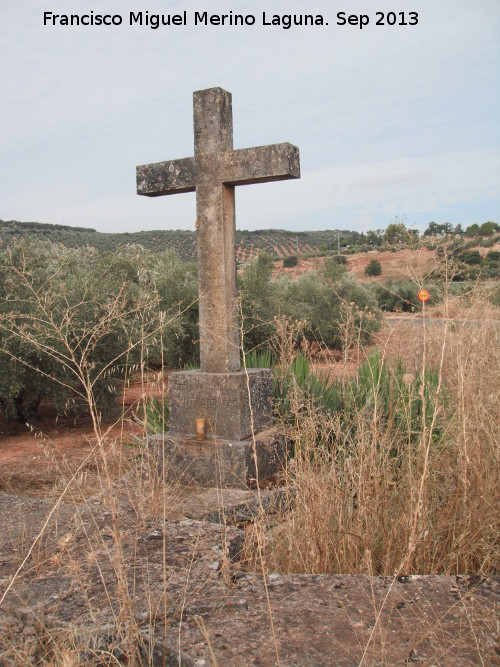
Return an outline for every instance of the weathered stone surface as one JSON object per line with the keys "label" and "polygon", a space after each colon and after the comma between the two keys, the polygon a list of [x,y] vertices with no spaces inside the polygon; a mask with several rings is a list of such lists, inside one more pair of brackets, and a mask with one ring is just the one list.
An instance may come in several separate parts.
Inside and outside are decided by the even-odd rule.
{"label": "weathered stone surface", "polygon": [[[127,630],[138,628],[139,651],[144,652],[144,664],[199,666],[212,664],[211,650],[220,666],[276,665],[276,647],[283,667],[338,667],[418,664],[460,667],[498,664],[498,611],[500,588],[499,578],[456,576],[370,577],[363,575],[266,574],[244,571],[240,562],[244,532],[227,524],[222,493],[217,525],[187,520],[165,522],[120,501],[118,521],[114,521],[104,501],[72,508],[78,519],[58,515],[57,538],[34,551],[0,607],[0,666],[39,664],[40,649],[54,646],[54,639],[66,639],[74,664],[88,664],[99,651],[115,652],[117,664],[127,647]],[[0,543],[16,516],[41,518],[39,501],[9,498],[0,493]],[[0,566],[0,597],[31,543],[19,533],[17,541],[4,540]],[[113,526],[122,532],[118,561],[113,548]],[[208,633],[205,636],[199,627],[201,617]],[[124,601],[123,586],[127,586],[130,597]],[[43,523],[28,533],[34,535]]]}
{"label": "weathered stone surface", "polygon": [[233,151],[224,156],[224,169],[223,176],[224,182],[234,185],[241,185],[277,181],[300,177],[300,161],[298,148],[289,143],[270,145]]}
{"label": "weathered stone surface", "polygon": [[496,607],[500,599],[500,584],[494,580],[449,576],[414,576],[399,580],[392,578],[344,575],[291,575],[271,574],[267,576],[267,592],[262,577],[257,573],[239,573],[236,584],[223,603],[214,598],[191,605],[185,619],[182,647],[194,658],[210,660],[209,648],[195,645],[196,629],[189,625],[189,617],[203,614],[217,663],[231,667],[276,665],[276,650],[282,667],[341,667],[420,664],[468,667],[474,665],[498,664],[494,633]]}
{"label": "weathered stone surface", "polygon": [[173,436],[167,433],[147,438],[148,447],[157,452],[159,465],[165,461],[165,473],[167,481],[189,484],[194,481],[199,485],[207,487],[246,489],[264,481],[282,471],[291,453],[292,443],[282,434],[272,428],[245,440],[212,440],[199,441]]}
{"label": "weathered stone surface", "polygon": [[196,174],[195,161],[193,157],[140,166],[137,167],[137,190],[138,194],[152,197],[178,193],[195,191],[196,183]]}
{"label": "weathered stone surface", "polygon": [[240,344],[238,326],[235,249],[235,186],[300,177],[299,149],[288,143],[237,150],[233,150],[232,100],[231,94],[219,87],[195,92],[193,98],[194,134],[194,157],[151,164],[137,167],[137,192],[142,195],[157,196],[196,190],[198,233],[198,264],[200,347],[201,369],[208,372],[231,372],[240,369]]}
{"label": "weathered stone surface", "polygon": [[272,427],[272,372],[267,369],[250,369],[246,372],[242,371],[231,373],[208,373],[201,371],[176,372],[169,375],[169,390],[170,412],[169,433],[174,436],[195,437],[196,431],[196,419],[204,418],[206,422],[206,438],[242,440],[260,431]]}
{"label": "weathered stone surface", "polygon": [[183,517],[206,521],[212,523],[223,523],[233,525],[238,525],[252,522],[261,517],[262,510],[270,517],[287,511],[295,504],[294,490],[280,487],[272,488],[259,490],[255,488],[249,489],[221,488],[208,487],[204,489],[186,499],[183,503]]}

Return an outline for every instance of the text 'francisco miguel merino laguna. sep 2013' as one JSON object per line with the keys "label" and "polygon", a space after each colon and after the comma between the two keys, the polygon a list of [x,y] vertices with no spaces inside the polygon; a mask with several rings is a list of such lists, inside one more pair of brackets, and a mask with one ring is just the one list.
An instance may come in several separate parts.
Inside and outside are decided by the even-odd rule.
{"label": "text 'francisco miguel merino laguna. sep 2013'", "polygon": [[[258,25],[283,28],[325,26],[329,25],[328,18],[321,14],[273,14],[265,12],[258,16],[251,14],[239,14],[232,11],[222,14],[195,11],[190,13],[185,10],[175,14],[155,14],[144,11],[130,12],[126,15],[116,14],[100,14],[92,12],[81,14],[59,14],[49,11],[43,12],[43,26],[53,26],[95,27],[103,26],[142,26],[155,30],[161,27],[192,26],[204,26],[249,27]],[[389,12],[376,11],[372,15],[337,12],[333,22],[339,26],[349,26],[361,29],[371,24],[377,26],[418,26],[418,13],[413,11]]]}

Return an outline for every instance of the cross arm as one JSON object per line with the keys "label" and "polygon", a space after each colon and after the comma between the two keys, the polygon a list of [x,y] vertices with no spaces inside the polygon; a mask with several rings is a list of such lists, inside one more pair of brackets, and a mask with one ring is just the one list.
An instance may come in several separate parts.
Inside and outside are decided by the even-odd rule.
{"label": "cross arm", "polygon": [[224,171],[224,182],[228,184],[239,185],[283,180],[294,178],[300,178],[300,167],[299,148],[289,143],[276,144],[236,150],[227,154],[226,163]]}
{"label": "cross arm", "polygon": [[137,190],[137,194],[151,197],[178,193],[195,191],[196,183],[196,171],[194,157],[168,161],[138,166],[136,170]]}

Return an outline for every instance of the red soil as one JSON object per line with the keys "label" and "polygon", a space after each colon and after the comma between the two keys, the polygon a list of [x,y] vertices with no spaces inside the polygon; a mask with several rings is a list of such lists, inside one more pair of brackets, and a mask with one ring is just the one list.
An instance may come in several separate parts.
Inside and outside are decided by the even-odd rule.
{"label": "red soil", "polygon": [[[75,417],[58,417],[53,406],[44,402],[39,407],[36,417],[30,425],[3,421],[0,414],[0,489],[7,478],[31,471],[45,477],[62,466],[69,469],[76,469],[96,447],[98,441],[90,416]],[[105,448],[116,452],[123,443],[130,443],[136,437],[143,437],[143,427],[132,419],[139,407],[143,398],[154,395],[160,399],[167,386],[161,387],[157,373],[150,372],[142,381],[140,377],[133,380],[125,390],[123,398],[124,418],[118,422],[101,424],[101,432],[107,436],[104,438]],[[130,447],[122,448],[126,456],[137,455],[136,450]]]}

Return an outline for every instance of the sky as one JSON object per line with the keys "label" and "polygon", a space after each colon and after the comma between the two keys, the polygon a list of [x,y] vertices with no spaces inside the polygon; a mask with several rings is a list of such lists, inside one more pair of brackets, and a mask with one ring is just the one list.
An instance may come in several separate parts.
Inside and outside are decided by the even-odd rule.
{"label": "sky", "polygon": [[[153,198],[136,196],[135,166],[193,155],[192,92],[217,85],[232,93],[235,149],[289,141],[300,148],[302,179],[238,187],[236,193],[237,228],[298,230],[343,229],[362,231],[386,227],[396,219],[423,232],[430,221],[467,225],[492,220],[500,223],[500,2],[496,0],[370,0],[337,2],[333,0],[231,0],[99,0],[0,0],[0,218],[89,227],[105,232],[129,232],[158,229],[195,229],[195,193]],[[89,14],[121,15],[121,26],[44,26],[44,14]],[[129,13],[142,11],[165,16],[187,12],[187,25],[151,27],[129,24]],[[195,11],[218,15],[236,13],[255,17],[255,25],[194,25]],[[299,26],[263,25],[263,11],[269,23],[274,15],[320,14],[327,25]],[[339,12],[351,17],[352,24],[339,25]],[[368,17],[368,26],[354,23],[360,15]]]}

